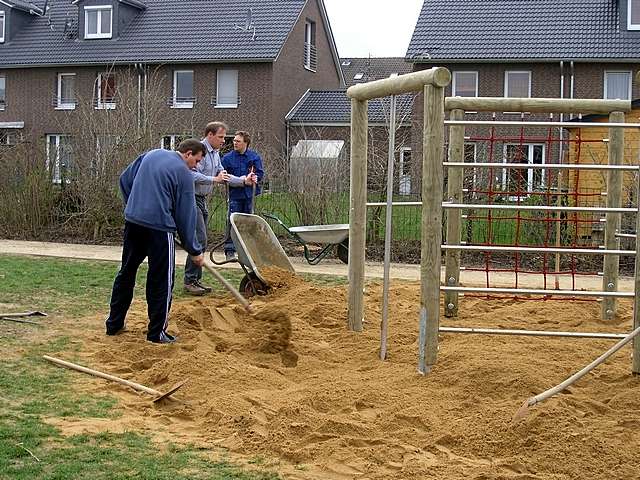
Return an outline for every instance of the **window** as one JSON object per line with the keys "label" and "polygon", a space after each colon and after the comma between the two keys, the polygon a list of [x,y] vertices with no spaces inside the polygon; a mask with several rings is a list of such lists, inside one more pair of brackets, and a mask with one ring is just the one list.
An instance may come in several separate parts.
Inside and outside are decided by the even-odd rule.
{"label": "window", "polygon": [[47,167],[54,183],[62,183],[63,179],[67,181],[70,170],[73,166],[72,159],[71,137],[67,135],[52,134],[47,136],[47,146],[46,150],[47,156]]}
{"label": "window", "polygon": [[76,105],[75,92],[75,73],[59,73],[57,79],[57,84],[56,109],[75,109]]}
{"label": "window", "polygon": [[4,110],[6,106],[6,79],[4,76],[0,76],[0,111]]}
{"label": "window", "polygon": [[356,73],[354,76],[354,80],[358,81],[363,79],[364,75],[364,73],[359,72],[361,73]]}
{"label": "window", "polygon": [[[527,192],[537,190],[544,187],[545,183],[544,169],[525,169],[505,168],[503,171],[503,188],[507,191],[509,196],[522,197],[528,196]],[[535,144],[506,144],[504,152],[504,163],[545,164],[545,158],[544,146]]]}
{"label": "window", "polygon": [[401,195],[411,195],[411,177],[412,163],[411,165],[412,152],[411,148],[405,147],[400,149],[399,174],[399,189],[398,193]]}
{"label": "window", "polygon": [[115,109],[116,79],[115,74],[110,73],[106,74],[100,74],[98,75],[96,83],[96,109]]}
{"label": "window", "polygon": [[4,147],[8,147],[17,145],[18,141],[18,134],[14,131],[6,129],[2,129],[0,132],[0,148]]}
{"label": "window", "polygon": [[173,134],[171,135],[166,135],[162,137],[160,144],[160,148],[168,150],[175,150],[183,140],[191,137],[187,135],[177,135]]}
{"label": "window", "polygon": [[640,30],[640,0],[628,0],[628,30]]}
{"label": "window", "polygon": [[0,43],[4,43],[5,39],[5,30],[6,32],[5,23],[5,13],[4,11],[0,11]]}
{"label": "window", "polygon": [[217,70],[217,84],[216,101],[215,106],[218,108],[237,108],[239,102],[238,93],[238,70]]}
{"label": "window", "polygon": [[478,97],[478,72],[460,72],[454,72],[452,87],[453,96],[468,97]]}
{"label": "window", "polygon": [[173,108],[193,108],[194,102],[194,72],[191,70],[174,70],[173,87],[173,100],[172,104]]}
{"label": "window", "polygon": [[85,26],[85,39],[106,38],[112,38],[112,6],[88,6],[84,8],[85,12],[84,20]]}
{"label": "window", "polygon": [[505,97],[524,98],[531,98],[531,72],[527,71],[507,71],[505,74]]}
{"label": "window", "polygon": [[315,72],[317,67],[316,36],[316,23],[308,20],[305,22],[304,65],[305,69]]}
{"label": "window", "polygon": [[604,78],[604,99],[612,99],[629,100],[631,97],[631,72],[628,71],[622,72],[605,71]]}

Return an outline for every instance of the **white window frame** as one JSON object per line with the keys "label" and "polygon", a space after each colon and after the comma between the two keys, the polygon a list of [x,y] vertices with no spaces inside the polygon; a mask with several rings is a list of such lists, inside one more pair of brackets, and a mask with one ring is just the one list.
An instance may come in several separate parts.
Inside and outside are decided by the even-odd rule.
{"label": "white window frame", "polygon": [[4,96],[3,103],[0,103],[0,111],[4,111],[6,106],[6,97],[7,83],[6,76],[4,75],[0,75],[0,79],[3,79],[4,83]]}
{"label": "white window frame", "polygon": [[[477,142],[467,142],[465,141],[463,145],[463,162],[468,163],[477,163],[478,146]],[[478,168],[472,168],[472,190],[475,190],[477,186],[478,176]],[[468,146],[473,147],[473,162],[466,162],[466,153],[465,148]],[[476,198],[476,194],[475,191],[472,195],[473,198]]]}
{"label": "white window frame", "polygon": [[[317,28],[316,23],[310,20],[306,20],[305,23],[304,39],[305,53],[304,64],[304,68],[312,72],[316,72],[317,66],[317,57],[316,60],[316,68],[314,68],[312,60],[312,55],[314,48],[316,51],[316,57],[317,55],[316,43],[312,43],[314,38],[314,28]],[[317,36],[317,29],[316,34]]]}
{"label": "white window frame", "polygon": [[[113,36],[113,7],[110,5],[98,5],[94,6],[84,6],[84,24],[85,28],[84,35],[84,39],[111,39]],[[90,11],[97,11],[97,34],[89,34],[88,29],[89,26],[88,17]],[[101,31],[102,23],[102,12],[107,10],[110,12],[110,31],[107,33]]]}
{"label": "white window frame", "polygon": [[180,134],[165,134],[160,139],[160,144],[158,148],[165,149],[165,145],[164,142],[165,138],[169,138],[170,150],[174,150],[178,147],[179,143],[177,140],[180,139],[181,141],[189,137],[188,135]]}
{"label": "white window frame", "polygon": [[0,11],[0,25],[2,25],[2,34],[0,37],[0,43],[4,43],[5,42],[6,34],[6,15],[4,11]]}
{"label": "white window frame", "polygon": [[[533,164],[533,151],[536,146],[542,147],[542,153],[541,164],[545,166],[547,153],[545,144],[539,143],[525,143],[521,145],[528,148],[527,155],[527,164]],[[541,188],[545,187],[545,173],[546,169],[539,169],[527,168],[527,178],[527,191],[533,191],[534,171],[539,170],[541,178],[540,186]],[[507,150],[509,146],[522,146],[517,143],[505,143],[503,146],[503,163],[508,163]],[[502,177],[502,188],[506,191],[508,186],[507,183],[507,174],[509,167],[503,168]],[[509,200],[516,200],[517,196],[509,196]]]}
{"label": "white window frame", "polygon": [[[51,171],[52,166],[53,168],[52,182],[58,184],[62,183],[62,178],[60,168],[60,142],[62,137],[69,138],[72,136],[65,134],[46,134],[46,165],[47,171]],[[52,138],[55,138],[56,154],[53,167],[50,163],[51,157],[51,150],[50,152]]]}
{"label": "white window frame", "polygon": [[409,164],[409,169],[408,173],[405,169],[405,157],[407,152],[412,153],[412,147],[401,147],[399,154],[398,177],[398,189],[399,195],[411,195],[411,180],[412,178],[410,168]]}
{"label": "white window frame", "polygon": [[474,97],[478,97],[478,71],[454,71],[453,73],[452,86],[452,96],[459,96],[457,95],[456,95],[457,83],[456,78],[458,74],[474,74],[475,76],[475,93]]}
{"label": "white window frame", "polygon": [[74,98],[73,103],[63,103],[62,98],[62,77],[76,77],[76,73],[58,73],[57,78],[57,88],[56,105],[55,110],[74,110],[76,107],[76,102]]}
{"label": "white window frame", "polygon": [[106,76],[113,75],[117,83],[117,78],[114,73],[104,74],[99,72],[96,82],[96,96],[97,102],[95,108],[97,110],[110,110],[116,108],[116,104],[115,99],[107,102],[103,102],[102,97],[102,91],[101,86],[103,77]]}
{"label": "white window frame", "polygon": [[191,101],[179,101],[179,98],[177,96],[178,90],[178,86],[177,81],[179,73],[191,73],[193,81],[193,87],[195,90],[195,75],[193,70],[175,70],[173,76],[173,95],[172,108],[181,109],[186,109],[193,108],[195,102]]}
{"label": "white window frame", "polygon": [[[239,86],[239,70],[235,69],[218,69],[216,72],[216,104],[214,108],[238,108]],[[220,71],[236,71],[236,98],[234,103],[220,103]]]}
{"label": "white window frame", "polygon": [[521,74],[525,73],[528,74],[528,97],[526,98],[531,98],[532,84],[532,72],[530,71],[510,70],[506,70],[504,78],[504,98],[520,98],[518,97],[509,97],[508,93],[509,91],[509,74]]}
{"label": "white window frame", "polygon": [[607,84],[608,86],[607,78],[608,74],[619,74],[623,73],[628,74],[629,78],[628,91],[626,100],[632,99],[632,90],[633,76],[631,71],[623,70],[606,70],[604,73],[604,77],[603,84],[604,82],[603,91],[604,91],[603,98],[608,99],[608,91]]}
{"label": "white window frame", "polygon": [[[627,29],[630,30],[640,30],[640,24],[633,24],[632,21],[632,5],[634,0],[628,0],[627,3]],[[640,3],[638,3],[636,7],[636,8],[640,8]]]}

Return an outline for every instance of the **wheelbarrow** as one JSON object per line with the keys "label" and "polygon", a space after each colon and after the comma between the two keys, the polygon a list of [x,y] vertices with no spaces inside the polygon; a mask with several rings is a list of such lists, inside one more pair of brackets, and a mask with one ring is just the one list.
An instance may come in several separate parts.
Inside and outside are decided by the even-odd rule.
{"label": "wheelbarrow", "polygon": [[[276,216],[271,214],[263,214],[263,216],[275,221],[289,233],[304,249],[304,256],[307,262],[311,265],[316,265],[330,253],[336,247],[338,257],[343,263],[348,264],[348,246],[349,224],[338,224],[316,225],[289,227]],[[320,252],[313,256],[308,247],[309,243],[322,245]]]}
{"label": "wheelbarrow", "polygon": [[295,274],[295,270],[284,250],[267,222],[261,216],[239,213],[233,213],[230,217],[230,233],[237,252],[237,259],[219,262],[214,259],[214,251],[218,245],[210,252],[210,257],[213,263],[220,265],[233,262],[239,263],[245,274],[240,283],[239,291],[246,296],[265,295],[270,287],[268,276],[264,274],[267,267],[275,267],[291,272]]}

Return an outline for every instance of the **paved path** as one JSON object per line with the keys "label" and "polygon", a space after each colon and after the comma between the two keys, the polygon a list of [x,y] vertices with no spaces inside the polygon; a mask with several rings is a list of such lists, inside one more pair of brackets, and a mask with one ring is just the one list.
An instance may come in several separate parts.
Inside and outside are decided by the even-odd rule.
{"label": "paved path", "polygon": [[[122,249],[118,246],[90,245],[6,240],[0,240],[0,254],[30,255],[120,262]],[[301,257],[291,259],[297,272],[339,276],[347,276],[347,266],[341,262],[328,259],[315,266],[308,265]],[[400,280],[419,281],[420,275],[420,266],[408,264],[391,264],[391,278]],[[485,286],[485,274],[481,272],[462,271],[461,276],[461,282],[465,285]],[[519,286],[526,288],[544,288],[543,275],[535,275],[519,274]],[[602,279],[598,277],[577,277],[576,282],[576,289],[602,290]],[[514,275],[510,273],[491,273],[491,286],[512,287],[515,283]],[[383,264],[376,262],[367,262],[365,272],[368,279],[383,279]],[[621,277],[619,285],[621,291],[633,291],[633,278]],[[572,281],[570,276],[559,275],[560,289],[572,289]],[[185,258],[185,252],[177,250],[176,255],[176,264],[184,266]],[[554,276],[547,276],[547,288],[551,288],[554,284]],[[240,269],[237,264],[228,264],[219,268]]]}

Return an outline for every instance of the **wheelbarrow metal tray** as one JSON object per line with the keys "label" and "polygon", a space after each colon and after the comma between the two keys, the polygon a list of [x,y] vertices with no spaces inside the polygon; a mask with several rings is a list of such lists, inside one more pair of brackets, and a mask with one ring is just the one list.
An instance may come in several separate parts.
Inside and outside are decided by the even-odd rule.
{"label": "wheelbarrow metal tray", "polygon": [[349,224],[331,224],[327,225],[315,225],[292,227],[289,230],[297,235],[305,242],[309,243],[330,244],[339,244],[348,238],[349,232]]}
{"label": "wheelbarrow metal tray", "polygon": [[295,270],[289,259],[268,223],[261,216],[239,213],[233,213],[230,218],[231,226],[231,235],[238,254],[238,260],[256,274],[259,279],[268,286],[270,282],[261,271],[268,267],[277,267],[295,273]]}

